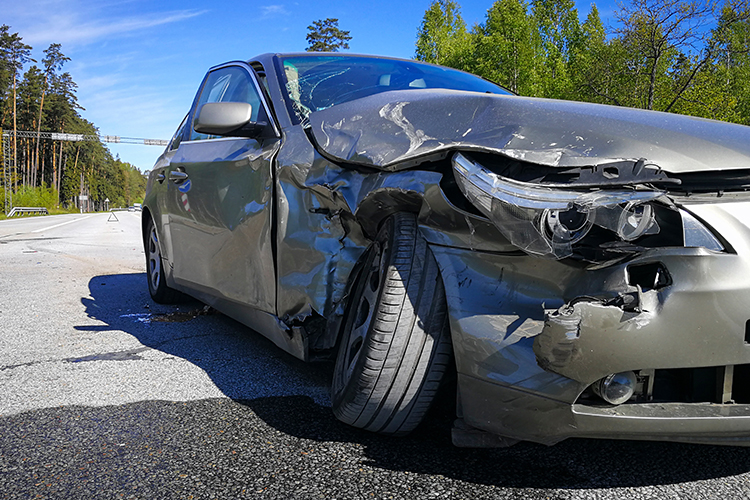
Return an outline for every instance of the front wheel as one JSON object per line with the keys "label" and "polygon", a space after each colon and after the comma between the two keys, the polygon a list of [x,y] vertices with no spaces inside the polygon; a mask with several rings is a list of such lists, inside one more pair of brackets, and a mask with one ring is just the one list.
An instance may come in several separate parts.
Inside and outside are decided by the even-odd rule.
{"label": "front wheel", "polygon": [[399,213],[388,218],[367,253],[361,274],[354,288],[344,325],[336,362],[332,387],[333,411],[338,419],[353,426],[382,434],[403,435],[413,430],[421,422],[437,393],[441,381],[451,362],[451,345],[446,320],[445,292],[435,259],[424,240],[418,233],[416,219],[413,214]]}

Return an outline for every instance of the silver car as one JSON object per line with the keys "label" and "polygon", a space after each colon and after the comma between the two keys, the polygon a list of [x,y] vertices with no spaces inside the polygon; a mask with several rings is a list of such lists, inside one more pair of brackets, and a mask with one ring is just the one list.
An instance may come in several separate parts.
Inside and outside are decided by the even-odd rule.
{"label": "silver car", "polygon": [[262,55],[249,61],[224,63],[209,70],[187,115],[150,174],[142,216],[149,291],[155,302],[174,302],[186,293],[251,327],[300,360],[335,358],[332,397],[334,415],[350,425],[383,434],[402,435],[414,429],[423,419],[446,375],[457,377],[457,418],[452,437],[457,446],[506,446],[523,439],[551,445],[569,437],[640,439],[747,445],[750,441],[750,184],[750,128],[684,116],[592,104],[518,97],[479,77],[451,69],[405,60],[352,55],[303,53]]}

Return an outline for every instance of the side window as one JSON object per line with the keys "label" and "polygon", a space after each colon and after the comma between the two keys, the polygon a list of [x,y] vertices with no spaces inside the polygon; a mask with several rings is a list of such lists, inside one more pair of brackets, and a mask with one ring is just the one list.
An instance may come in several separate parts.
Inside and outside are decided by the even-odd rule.
{"label": "side window", "polygon": [[[246,102],[252,105],[252,121],[266,121],[260,98],[251,77],[244,68],[237,66],[231,66],[216,70],[210,73],[202,90],[195,110],[196,114],[204,103],[223,102]],[[191,128],[190,141],[196,140],[207,139],[215,137],[197,132]]]}
{"label": "side window", "polygon": [[178,149],[183,137],[185,132],[185,128],[187,124],[187,120],[189,115],[186,115],[183,119],[177,130],[174,135],[170,141],[168,148],[169,152]]}

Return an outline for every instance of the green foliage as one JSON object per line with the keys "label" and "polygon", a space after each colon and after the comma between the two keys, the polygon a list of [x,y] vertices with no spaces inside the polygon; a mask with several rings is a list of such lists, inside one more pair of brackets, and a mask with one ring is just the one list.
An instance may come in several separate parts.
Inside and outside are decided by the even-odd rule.
{"label": "green foliage", "polygon": [[533,96],[541,94],[539,73],[541,67],[538,62],[542,56],[541,47],[541,39],[534,20],[527,12],[529,7],[521,0],[497,0],[487,12],[485,23],[474,27],[472,37],[474,54],[471,71],[506,87],[516,93]]}
{"label": "green foliage", "polygon": [[547,97],[564,99],[571,98],[573,94],[573,82],[570,70],[570,62],[573,54],[577,51],[582,40],[582,31],[579,23],[577,11],[572,0],[532,0],[532,11],[541,45],[542,53],[538,59],[537,76],[541,90],[540,95]]}
{"label": "green foliage", "polygon": [[61,44],[53,43],[44,51],[45,57],[42,61],[45,68],[45,75],[51,76],[61,69],[65,62],[70,61],[70,58],[63,55],[61,51]]}
{"label": "green foliage", "polygon": [[32,65],[25,73],[22,80],[18,83],[17,110],[17,116],[19,129],[26,130],[32,129],[20,127],[23,125],[31,125],[35,131],[44,81],[44,75],[37,67]]}
{"label": "green foliage", "polygon": [[427,62],[466,69],[471,60],[466,56],[471,56],[471,41],[457,3],[451,0],[434,0],[426,12],[422,24],[419,29],[416,47],[416,59]]}
{"label": "green foliage", "polygon": [[306,38],[309,45],[306,50],[309,52],[336,52],[340,49],[349,50],[348,41],[352,38],[347,31],[340,30],[338,26],[338,19],[334,18],[326,18],[328,19],[314,21],[313,24],[307,27],[308,31]]}
{"label": "green foliage", "polygon": [[711,41],[715,49],[713,56],[713,84],[725,94],[733,96],[738,120],[733,120],[750,126],[750,8],[726,5],[721,11],[718,24],[711,34]]}
{"label": "green foliage", "polygon": [[457,3],[451,0],[434,0],[426,11],[417,34],[415,58],[470,71],[500,84],[521,95],[578,100],[674,112],[741,123],[750,125],[750,0],[629,0],[617,5],[615,28],[605,29],[595,4],[581,23],[573,0],[503,0],[497,0],[489,8],[483,23],[475,25],[468,34]]}
{"label": "green foliage", "polygon": [[592,102],[615,104],[602,95],[600,89],[610,94],[613,83],[608,77],[608,73],[601,71],[610,61],[620,59],[617,53],[617,44],[608,44],[606,40],[606,33],[597,8],[592,3],[591,10],[582,24],[579,37],[571,53],[569,63],[569,72],[572,82],[570,99]]}
{"label": "green foliage", "polygon": [[43,207],[50,209],[56,206],[58,194],[56,190],[52,188],[24,186],[21,186],[13,195],[13,205],[24,207]]}
{"label": "green foliage", "polygon": [[10,34],[10,27],[3,24],[0,28],[0,84],[2,84],[2,88],[0,88],[0,105],[2,108],[2,115],[0,124],[13,119],[14,107],[16,99],[16,90],[18,75],[23,68],[23,65],[33,60],[30,56],[32,47],[23,43],[22,38],[18,33]]}

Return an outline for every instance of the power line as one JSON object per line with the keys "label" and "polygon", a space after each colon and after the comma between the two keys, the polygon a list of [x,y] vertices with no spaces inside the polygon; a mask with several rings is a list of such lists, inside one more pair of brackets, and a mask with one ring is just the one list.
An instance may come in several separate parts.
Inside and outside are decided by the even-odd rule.
{"label": "power line", "polygon": [[76,134],[51,132],[20,131],[4,130],[2,134],[3,139],[9,138],[15,135],[17,138],[35,138],[38,136],[42,139],[79,142],[86,141],[100,141],[106,143],[114,143],[133,144],[155,146],[166,146],[169,140],[125,137],[110,135]]}

